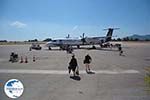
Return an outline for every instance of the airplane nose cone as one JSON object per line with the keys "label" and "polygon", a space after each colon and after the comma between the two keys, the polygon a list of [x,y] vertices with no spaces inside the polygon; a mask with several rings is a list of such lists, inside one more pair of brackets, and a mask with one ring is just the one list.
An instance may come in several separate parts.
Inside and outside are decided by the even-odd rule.
{"label": "airplane nose cone", "polygon": [[46,45],[47,47],[52,46],[53,46],[53,44],[51,40],[50,42],[46,43]]}

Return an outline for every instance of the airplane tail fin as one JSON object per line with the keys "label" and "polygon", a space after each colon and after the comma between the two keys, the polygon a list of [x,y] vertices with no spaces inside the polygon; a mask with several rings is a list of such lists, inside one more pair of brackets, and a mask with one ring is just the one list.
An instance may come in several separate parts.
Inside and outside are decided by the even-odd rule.
{"label": "airplane tail fin", "polygon": [[114,28],[113,30],[113,28],[109,28],[106,36],[106,42],[111,41],[112,36]]}

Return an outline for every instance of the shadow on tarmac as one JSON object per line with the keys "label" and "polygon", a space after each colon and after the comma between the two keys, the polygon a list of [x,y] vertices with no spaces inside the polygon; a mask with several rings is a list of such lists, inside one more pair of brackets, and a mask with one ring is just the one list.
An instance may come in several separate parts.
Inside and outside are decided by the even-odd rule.
{"label": "shadow on tarmac", "polygon": [[74,80],[79,81],[81,80],[80,76],[70,76],[70,78]]}
{"label": "shadow on tarmac", "polygon": [[89,71],[91,72],[87,72],[87,74],[95,74],[95,72]]}

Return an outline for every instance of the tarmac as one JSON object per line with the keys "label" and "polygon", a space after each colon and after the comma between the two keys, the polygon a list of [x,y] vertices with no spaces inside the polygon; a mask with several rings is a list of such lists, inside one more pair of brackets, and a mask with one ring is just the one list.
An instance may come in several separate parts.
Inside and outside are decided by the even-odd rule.
{"label": "tarmac", "polygon": [[[80,49],[75,49],[73,53],[77,59],[79,67],[79,71],[80,73],[79,77],[72,77],[72,73],[70,76],[68,73],[68,64],[71,58],[72,54],[67,54],[66,51],[57,50],[57,48],[51,51],[42,45],[42,50],[35,50],[29,51],[30,45],[0,45],[0,100],[12,100],[8,98],[4,92],[4,86],[6,82],[10,79],[19,79],[23,83],[24,87],[24,91],[21,97],[16,100],[150,100],[150,91],[148,91],[148,87],[144,81],[144,77],[146,73],[144,68],[150,67],[150,42],[122,42],[124,52],[123,56],[119,56],[117,49],[111,48],[94,50]],[[28,63],[18,63],[20,62],[13,63],[9,62],[9,56],[12,51],[17,52],[20,60],[21,55],[25,59],[26,55],[28,59]],[[92,57],[92,61],[91,65],[92,73],[85,73],[85,67],[83,63],[84,57],[87,53]],[[33,62],[33,57],[35,57],[35,62]]]}

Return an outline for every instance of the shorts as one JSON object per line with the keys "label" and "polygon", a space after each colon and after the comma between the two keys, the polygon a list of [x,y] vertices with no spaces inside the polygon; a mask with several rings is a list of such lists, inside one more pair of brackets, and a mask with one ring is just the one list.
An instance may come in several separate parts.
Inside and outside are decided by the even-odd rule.
{"label": "shorts", "polygon": [[90,64],[90,61],[84,60],[84,62],[82,63],[86,64]]}
{"label": "shorts", "polygon": [[77,66],[68,66],[68,69],[74,71],[75,71],[76,67]]}

